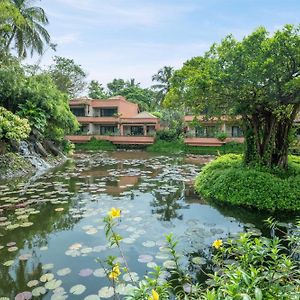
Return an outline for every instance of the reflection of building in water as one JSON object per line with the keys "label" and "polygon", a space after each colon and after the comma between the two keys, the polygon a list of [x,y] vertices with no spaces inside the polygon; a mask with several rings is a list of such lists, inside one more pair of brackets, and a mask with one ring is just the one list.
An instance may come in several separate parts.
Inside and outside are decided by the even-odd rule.
{"label": "reflection of building in water", "polygon": [[108,182],[106,188],[106,192],[109,194],[113,195],[117,195],[127,190],[127,188],[131,188],[139,182],[139,176],[120,176],[117,181],[112,182]]}

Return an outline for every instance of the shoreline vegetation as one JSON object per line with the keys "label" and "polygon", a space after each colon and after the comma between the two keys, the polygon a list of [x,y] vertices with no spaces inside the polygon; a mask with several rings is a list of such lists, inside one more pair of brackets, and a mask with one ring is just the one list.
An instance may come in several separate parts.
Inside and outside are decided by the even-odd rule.
{"label": "shoreline vegetation", "polygon": [[220,157],[206,165],[199,174],[195,183],[195,188],[198,193],[208,199],[211,199],[218,203],[228,203],[236,206],[240,206],[256,208],[261,210],[278,211],[282,210],[287,211],[300,211],[300,157],[291,155],[289,157],[288,170],[282,170],[278,168],[267,168],[259,165],[247,166],[243,163],[242,155],[229,154]]}

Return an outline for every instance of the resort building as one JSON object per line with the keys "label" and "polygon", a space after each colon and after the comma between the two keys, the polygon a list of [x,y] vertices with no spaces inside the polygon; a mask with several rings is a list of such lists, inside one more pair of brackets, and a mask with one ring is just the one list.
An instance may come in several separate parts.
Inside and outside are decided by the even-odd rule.
{"label": "resort building", "polygon": [[81,143],[89,141],[93,136],[97,139],[110,141],[115,144],[153,144],[156,131],[159,129],[159,119],[153,115],[147,112],[140,112],[137,104],[127,101],[123,96],[117,96],[106,99],[90,99],[88,98],[74,99],[70,101],[70,108],[81,125],[80,132],[76,135],[65,137],[69,140],[75,143]]}
{"label": "resort building", "polygon": [[219,118],[208,118],[204,114],[196,117],[192,115],[187,115],[184,117],[185,125],[185,143],[192,146],[220,146],[226,143],[234,141],[238,143],[243,143],[244,141],[242,128],[240,126],[240,117],[231,118],[227,116],[223,116]]}

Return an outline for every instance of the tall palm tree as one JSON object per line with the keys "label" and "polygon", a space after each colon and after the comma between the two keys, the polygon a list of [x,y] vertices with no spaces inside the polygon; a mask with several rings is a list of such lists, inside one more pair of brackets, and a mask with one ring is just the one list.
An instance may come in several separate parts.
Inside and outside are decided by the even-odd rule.
{"label": "tall palm tree", "polygon": [[158,105],[160,105],[163,101],[165,96],[169,90],[170,88],[171,83],[171,79],[174,73],[174,68],[170,66],[164,66],[163,68],[158,71],[158,73],[152,76],[152,81],[154,81],[158,82],[158,84],[152,85],[152,88],[157,91],[158,97]]}
{"label": "tall palm tree", "polygon": [[6,45],[6,49],[9,50],[12,45],[17,52],[19,57],[23,58],[27,57],[27,52],[29,49],[31,57],[35,51],[41,56],[44,52],[44,45],[46,44],[51,46],[50,40],[50,36],[48,31],[43,27],[48,24],[48,19],[44,11],[41,7],[31,6],[31,0],[11,0],[13,5],[16,7],[23,18],[21,25],[16,23],[12,25],[12,30],[8,37]]}

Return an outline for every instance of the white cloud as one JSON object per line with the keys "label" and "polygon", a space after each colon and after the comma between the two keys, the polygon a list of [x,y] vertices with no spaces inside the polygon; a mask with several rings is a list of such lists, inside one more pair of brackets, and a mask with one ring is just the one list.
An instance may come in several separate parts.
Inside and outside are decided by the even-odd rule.
{"label": "white cloud", "polygon": [[91,25],[99,25],[103,24],[115,26],[157,26],[168,21],[175,20],[188,14],[188,13],[196,11],[200,9],[199,5],[191,4],[188,2],[181,4],[172,3],[168,4],[161,2],[154,3],[135,1],[113,0],[109,1],[89,0],[55,0],[57,8],[63,5],[67,8],[72,10],[72,14],[61,13],[53,12],[49,14],[66,21],[75,21],[83,26],[88,24]]}
{"label": "white cloud", "polygon": [[67,34],[62,35],[58,36],[55,36],[52,38],[54,43],[57,43],[59,45],[67,45],[72,44],[76,42],[78,43],[80,42],[79,37],[79,33],[69,33]]}

